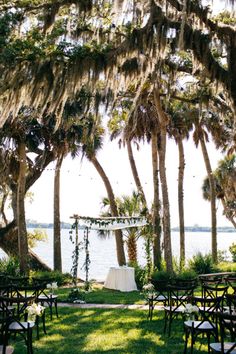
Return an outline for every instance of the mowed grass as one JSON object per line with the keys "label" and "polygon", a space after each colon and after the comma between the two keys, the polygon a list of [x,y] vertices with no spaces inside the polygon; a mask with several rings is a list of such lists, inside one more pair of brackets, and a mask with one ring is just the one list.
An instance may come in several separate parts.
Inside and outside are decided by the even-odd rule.
{"label": "mowed grass", "polygon": [[[145,301],[143,294],[138,291],[127,292],[123,292],[104,288],[102,284],[97,283],[93,284],[92,291],[83,294],[87,303],[102,304],[143,304]],[[62,288],[58,289],[56,293],[58,296],[58,300],[61,301],[66,302],[69,294],[72,288],[64,287],[66,288]]]}
{"label": "mowed grass", "polygon": [[[64,308],[59,308],[59,318],[54,317],[52,321],[47,317],[47,336],[40,330],[40,339],[36,341],[36,332],[33,339],[34,354],[75,354],[79,353],[96,354],[104,353],[109,354],[119,354],[123,353],[138,354],[149,354],[160,353],[182,354],[184,346],[183,320],[180,318],[173,321],[171,336],[169,337],[163,333],[164,323],[164,312],[155,310],[153,320],[149,321],[147,318],[147,310],[111,309],[85,309],[66,307]],[[26,353],[26,348],[23,341],[17,338],[11,342],[15,348],[14,354],[21,354]],[[206,338],[195,343],[195,352],[207,353]]]}

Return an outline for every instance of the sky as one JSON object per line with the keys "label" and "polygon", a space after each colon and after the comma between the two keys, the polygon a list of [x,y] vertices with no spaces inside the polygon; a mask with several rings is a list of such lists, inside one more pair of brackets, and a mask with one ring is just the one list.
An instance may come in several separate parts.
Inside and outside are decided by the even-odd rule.
{"label": "sky", "polygon": [[[82,162],[80,157],[73,160],[68,156],[63,163],[61,174],[61,221],[72,222],[71,216],[78,214],[82,216],[98,216],[101,211],[101,201],[103,197],[107,196],[103,182],[92,164],[84,158]],[[203,199],[201,190],[202,182],[206,175],[206,172],[200,148],[196,148],[190,140],[185,143],[186,164],[185,171],[184,192],[185,214],[185,225],[190,226],[194,225],[207,226],[211,225],[210,203]],[[110,180],[114,190],[115,196],[120,196],[130,194],[135,187],[128,159],[128,155],[125,148],[119,148],[117,141],[110,142],[106,140],[103,150],[99,152],[98,158]],[[54,164],[52,163],[30,190],[33,194],[33,203],[26,202],[26,218],[42,222],[53,222],[53,190]],[[177,194],[178,162],[178,150],[174,140],[168,140],[167,148],[166,165],[167,176],[169,191],[171,222],[172,227],[178,226],[178,198]],[[151,148],[149,145],[141,143],[139,152],[134,146],[135,158],[143,187],[147,197],[148,202],[151,203],[153,194],[152,173]],[[217,167],[217,161],[223,157],[221,153],[215,150],[213,144],[209,143],[208,148],[210,158],[213,170]],[[221,206],[217,200],[218,212],[217,210],[218,226],[232,226],[223,215]]]}

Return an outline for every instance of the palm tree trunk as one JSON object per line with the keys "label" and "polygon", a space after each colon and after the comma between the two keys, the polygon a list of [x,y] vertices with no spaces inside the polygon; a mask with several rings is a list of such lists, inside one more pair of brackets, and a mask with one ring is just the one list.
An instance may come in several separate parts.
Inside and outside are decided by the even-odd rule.
{"label": "palm tree trunk", "polygon": [[185,260],[185,233],[184,212],[184,197],[183,188],[184,174],[185,164],[184,151],[182,138],[180,135],[177,139],[178,148],[179,154],[179,162],[178,183],[178,198],[179,218],[180,238],[180,266],[184,268]]}
{"label": "palm tree trunk", "polygon": [[126,140],[128,155],[132,173],[137,189],[140,194],[141,195],[144,207],[148,208],[147,207],[147,203],[143,188],[141,184],[135,161],[133,154],[133,152],[130,139],[126,139]]}
{"label": "palm tree trunk", "polygon": [[19,143],[18,152],[20,168],[19,169],[19,174],[17,184],[17,217],[18,239],[19,260],[20,262],[20,271],[25,274],[29,273],[28,272],[28,262],[29,258],[28,247],[27,233],[25,215],[25,206],[24,202],[25,196],[26,172],[26,148],[24,143]]}
{"label": "palm tree trunk", "polygon": [[213,262],[217,264],[217,228],[216,207],[216,197],[215,184],[213,176],[210,162],[205,142],[203,137],[201,137],[200,140],[201,147],[205,164],[209,180],[210,190],[211,211],[211,230],[212,250],[212,254]]}
{"label": "palm tree trunk", "polygon": [[154,101],[157,111],[157,116],[159,121],[160,127],[160,137],[159,152],[158,150],[159,156],[159,161],[160,177],[162,194],[163,202],[163,223],[164,245],[164,256],[166,264],[167,269],[169,272],[173,272],[172,256],[171,237],[170,216],[169,203],[168,188],[167,183],[165,162],[166,148],[166,140],[167,132],[166,128],[169,121],[168,117],[162,109],[161,104],[159,93],[159,89],[156,87],[154,90]]}
{"label": "palm tree trunk", "polygon": [[158,165],[158,147],[157,134],[155,131],[152,135],[151,143],[152,149],[152,157],[153,179],[154,194],[153,203],[153,255],[153,259],[154,267],[155,267],[160,270],[161,266],[161,230],[160,207],[159,188]]}
{"label": "palm tree trunk", "polygon": [[128,233],[127,244],[128,256],[129,264],[133,265],[131,266],[137,265],[137,249],[136,234],[136,230],[130,230],[129,235]]}
{"label": "palm tree trunk", "polygon": [[[113,191],[109,180],[105,172],[99,162],[95,156],[92,156],[90,159],[103,181],[107,192],[110,203],[111,210],[112,216],[117,217],[119,216],[117,207]],[[125,265],[126,263],[124,248],[123,235],[121,230],[115,230],[116,245],[117,259],[119,266]]]}
{"label": "palm tree trunk", "polygon": [[61,223],[60,216],[60,173],[63,160],[64,156],[62,152],[57,159],[54,178],[54,270],[61,272],[62,270],[61,248],[61,228],[60,221]]}

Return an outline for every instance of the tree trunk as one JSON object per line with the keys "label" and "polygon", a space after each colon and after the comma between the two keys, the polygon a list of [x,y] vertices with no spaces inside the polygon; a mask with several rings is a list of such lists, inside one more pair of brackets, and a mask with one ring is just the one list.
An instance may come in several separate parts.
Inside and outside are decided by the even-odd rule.
{"label": "tree trunk", "polygon": [[[0,246],[5,253],[10,256],[17,257],[18,257],[18,233],[17,229],[16,222],[14,219],[13,221],[3,228],[0,228]],[[51,271],[51,268],[46,265],[32,250],[29,250],[29,257],[30,269],[34,270]]]}
{"label": "tree trunk", "polygon": [[203,137],[200,137],[200,142],[204,159],[205,164],[209,181],[210,188],[210,192],[211,212],[211,232],[212,250],[212,254],[213,262],[217,264],[217,228],[216,207],[216,197],[215,184],[213,176],[210,162],[205,142]]}
{"label": "tree trunk", "polygon": [[128,259],[129,262],[132,266],[137,265],[137,249],[136,234],[136,230],[130,230],[130,231],[128,235],[127,241]]}
{"label": "tree trunk", "polygon": [[[106,189],[110,203],[111,211],[113,217],[117,217],[119,216],[115,199],[113,191],[109,180],[102,167],[95,156],[94,156],[90,158],[90,159],[103,181]],[[125,265],[126,263],[124,248],[123,236],[121,230],[115,230],[116,245],[117,259],[119,266]]]}
{"label": "tree trunk", "polygon": [[152,149],[152,158],[153,180],[153,188],[154,192],[153,205],[153,221],[152,219],[153,227],[153,261],[154,267],[155,267],[160,270],[161,266],[161,229],[160,208],[159,187],[158,164],[158,147],[157,134],[155,131],[152,135],[151,143]]}
{"label": "tree trunk", "polygon": [[147,203],[145,195],[138,173],[134,157],[130,139],[126,139],[127,148],[129,160],[133,177],[134,177],[134,179],[137,189],[141,196],[144,207],[147,209]]}
{"label": "tree trunk", "polygon": [[57,159],[54,178],[54,250],[53,248],[54,256],[54,270],[56,270],[60,272],[62,272],[62,268],[61,249],[61,228],[60,221],[61,223],[60,216],[60,173],[63,160],[63,154],[61,154]]}
{"label": "tree trunk", "polygon": [[18,247],[20,266],[20,271],[25,274],[29,273],[28,272],[28,263],[29,259],[28,246],[27,233],[25,215],[25,206],[24,202],[25,196],[26,172],[26,152],[24,143],[20,143],[18,149],[19,153],[18,154],[20,162],[19,174],[17,184],[17,217],[18,239]]}
{"label": "tree trunk", "polygon": [[3,189],[3,194],[1,202],[0,214],[4,223],[4,226],[6,226],[8,222],[6,217],[5,210],[5,205],[7,200],[8,194],[6,190],[5,191],[4,187],[2,187]]}
{"label": "tree trunk", "polygon": [[[16,225],[17,215],[17,191],[16,187],[13,182],[10,187],[12,192],[12,201],[13,217],[13,221],[9,223],[4,227],[0,228],[0,246],[6,254],[10,256],[19,257],[18,244],[18,233]],[[42,156],[36,160],[35,168],[30,171],[26,178],[26,191],[30,189],[30,188],[41,175],[44,170],[50,162],[54,161],[54,155],[53,151],[45,150]],[[34,252],[30,250],[28,253],[31,269],[38,270],[50,271],[51,270]]]}
{"label": "tree trunk", "polygon": [[185,164],[184,151],[182,138],[180,135],[177,139],[178,148],[179,152],[179,162],[178,183],[178,198],[179,218],[180,238],[180,266],[184,268],[185,262],[185,233],[184,212],[184,195],[183,188],[184,174]]}
{"label": "tree trunk", "polygon": [[164,256],[166,264],[167,271],[173,272],[172,256],[171,237],[170,216],[169,205],[168,188],[167,183],[165,162],[166,148],[166,134],[167,136],[166,128],[169,121],[168,117],[162,109],[160,99],[159,92],[159,88],[154,89],[154,101],[157,111],[157,115],[160,125],[160,141],[158,153],[159,153],[159,161],[160,177],[162,194],[163,204],[163,223],[164,245]]}

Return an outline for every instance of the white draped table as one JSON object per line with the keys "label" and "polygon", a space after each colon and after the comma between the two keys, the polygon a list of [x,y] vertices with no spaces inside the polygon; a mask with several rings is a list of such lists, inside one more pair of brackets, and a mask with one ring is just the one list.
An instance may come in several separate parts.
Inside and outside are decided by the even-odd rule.
{"label": "white draped table", "polygon": [[133,267],[128,267],[122,266],[124,267],[111,267],[109,270],[104,286],[106,288],[118,290],[125,292],[127,292],[137,290],[137,286],[135,282],[134,269]]}

